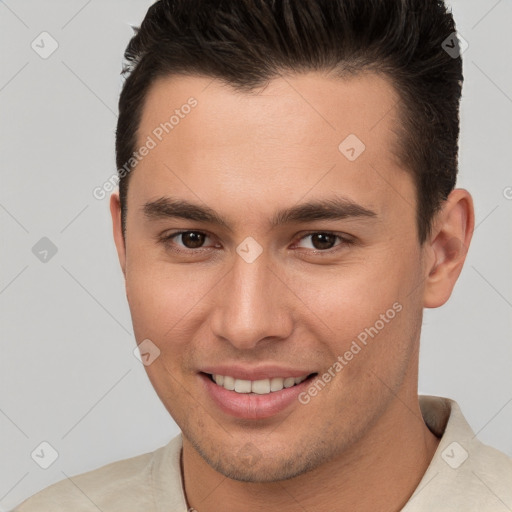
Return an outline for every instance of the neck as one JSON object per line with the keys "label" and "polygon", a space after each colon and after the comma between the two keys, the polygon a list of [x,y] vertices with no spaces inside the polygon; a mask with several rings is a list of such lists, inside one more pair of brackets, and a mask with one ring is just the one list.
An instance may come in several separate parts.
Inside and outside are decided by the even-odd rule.
{"label": "neck", "polygon": [[212,469],[201,457],[185,438],[183,438],[182,468],[188,505],[199,512],[237,512],[263,509],[269,511],[289,512],[299,510],[342,510],[346,508],[354,512],[369,512],[377,509],[383,512],[401,510],[419,484],[438,446],[439,439],[432,434],[424,423],[419,406],[418,398],[416,393],[408,399],[404,397],[397,397],[376,424],[356,443],[347,451],[325,464],[309,472],[289,480],[267,483],[250,483],[231,480]]}

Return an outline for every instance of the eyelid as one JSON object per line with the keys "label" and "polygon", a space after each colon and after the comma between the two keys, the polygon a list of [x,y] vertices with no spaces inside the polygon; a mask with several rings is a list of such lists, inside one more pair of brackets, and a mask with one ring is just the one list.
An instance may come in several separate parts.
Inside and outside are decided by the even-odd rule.
{"label": "eyelid", "polygon": [[178,249],[171,246],[176,243],[172,240],[182,234],[189,233],[196,233],[201,234],[208,238],[213,239],[215,237],[206,231],[202,230],[190,229],[183,229],[171,233],[167,232],[157,235],[157,241],[163,244],[168,247],[172,247],[175,251],[180,252],[187,252],[189,253],[203,251],[206,249],[210,249],[212,247],[205,246],[194,249],[187,248],[183,246],[178,245]]}
{"label": "eyelid", "polygon": [[[312,230],[295,237],[296,242],[293,242],[293,246],[305,238],[312,235],[319,234],[326,234],[335,236],[341,241],[331,248],[323,250],[319,249],[312,249],[298,248],[298,249],[311,254],[322,254],[329,255],[347,246],[353,245],[355,242],[354,238],[347,234],[343,233],[325,230]],[[166,234],[165,232],[157,236],[157,241],[171,248],[177,252],[196,253],[213,248],[210,245],[192,249],[177,245],[180,248],[172,247],[173,239],[181,234],[190,233],[198,233],[206,236],[207,238],[214,239],[215,237],[205,230],[193,229],[183,229],[178,231]]]}
{"label": "eyelid", "polygon": [[332,254],[336,251],[341,249],[345,246],[349,246],[355,244],[355,239],[351,236],[345,233],[338,232],[326,230],[313,230],[302,234],[298,237],[296,239],[295,245],[302,240],[307,237],[315,234],[323,234],[332,235],[338,238],[341,241],[335,245],[331,248],[323,250],[319,249],[310,249],[298,248],[299,250],[303,250],[309,253],[318,254]]}

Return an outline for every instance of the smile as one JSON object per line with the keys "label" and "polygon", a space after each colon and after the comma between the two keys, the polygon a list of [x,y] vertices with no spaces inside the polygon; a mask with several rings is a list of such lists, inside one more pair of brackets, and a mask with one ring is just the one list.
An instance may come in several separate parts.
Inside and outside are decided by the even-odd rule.
{"label": "smile", "polygon": [[[227,375],[229,368],[225,368],[223,372],[213,373],[213,369],[206,372],[199,372],[200,381],[207,396],[211,401],[212,406],[220,413],[232,417],[249,420],[260,420],[278,415],[291,407],[302,406],[298,399],[300,393],[304,391],[318,373],[300,374],[301,372],[284,371],[283,373],[295,373],[296,376],[279,377],[280,371],[276,368],[271,370],[245,371],[237,370],[238,376]],[[253,379],[243,379],[239,377],[253,377]],[[266,372],[269,378],[263,378]]]}
{"label": "smile", "polygon": [[251,380],[237,379],[231,376],[217,375],[214,374],[209,376],[213,382],[227,390],[239,393],[252,393],[262,395],[280,391],[285,388],[289,388],[301,383],[309,377],[309,375],[305,375],[297,378],[291,377],[278,377],[256,380]]}

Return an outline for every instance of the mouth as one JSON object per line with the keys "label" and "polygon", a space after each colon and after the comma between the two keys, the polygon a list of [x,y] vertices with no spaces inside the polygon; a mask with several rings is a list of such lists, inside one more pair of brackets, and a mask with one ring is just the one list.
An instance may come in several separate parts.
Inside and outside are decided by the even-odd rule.
{"label": "mouth", "polygon": [[318,373],[311,373],[293,377],[284,377],[275,376],[253,380],[243,379],[228,375],[200,372],[200,376],[206,396],[210,398],[212,404],[226,419],[226,416],[249,420],[259,420],[273,417],[284,411],[294,407],[304,407],[299,400],[299,395],[306,390]]}
{"label": "mouth", "polygon": [[239,379],[228,375],[210,374],[205,374],[217,385],[229,391],[233,391],[237,393],[246,394],[252,393],[253,394],[264,395],[281,391],[295,386],[318,374],[316,372],[299,377],[277,377],[255,380],[251,380]]}

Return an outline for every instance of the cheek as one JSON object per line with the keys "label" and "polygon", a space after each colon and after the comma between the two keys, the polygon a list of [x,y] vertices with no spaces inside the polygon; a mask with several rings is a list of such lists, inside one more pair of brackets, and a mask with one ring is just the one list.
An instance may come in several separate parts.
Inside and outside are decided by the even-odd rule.
{"label": "cheek", "polygon": [[128,267],[126,277],[127,294],[135,335],[138,342],[148,338],[158,345],[163,355],[167,352],[172,353],[171,361],[178,359],[176,356],[187,350],[191,350],[190,343],[199,329],[211,306],[208,292],[212,290],[218,280],[213,272],[192,270],[192,266],[179,267],[157,259],[151,261],[147,255],[135,255],[132,260],[137,263]]}
{"label": "cheek", "polygon": [[191,342],[198,327],[195,317],[200,299],[202,295],[200,282],[190,282],[194,280],[187,272],[177,272],[168,264],[155,263],[151,265],[141,257],[138,261],[145,261],[144,265],[132,266],[127,273],[126,278],[129,304],[135,336],[138,344],[148,338],[158,349],[158,355],[151,364],[145,366],[145,370],[157,394],[172,415],[178,415],[181,409],[190,409],[191,404],[187,403],[187,396],[183,391],[192,375],[190,371],[190,361],[194,359],[195,348]]}
{"label": "cheek", "polygon": [[331,272],[318,272],[314,275],[307,273],[301,275],[297,274],[290,279],[302,300],[316,315],[318,322],[330,327],[334,332],[343,332],[357,335],[357,330],[374,324],[379,317],[392,307],[395,302],[403,303],[410,300],[409,294],[414,288],[415,281],[413,277],[417,272],[412,266],[393,261],[389,262],[375,260],[351,266],[333,268]]}
{"label": "cheek", "polygon": [[311,275],[295,276],[294,280],[303,300],[315,314],[309,315],[310,321],[316,324],[315,331],[316,336],[328,351],[333,364],[340,355],[348,363],[342,368],[347,378],[352,374],[357,374],[365,367],[392,371],[394,364],[399,365],[411,348],[418,326],[417,318],[421,313],[421,304],[416,293],[418,274],[421,270],[419,259],[413,248],[399,257],[387,247],[375,252],[372,257],[361,263],[333,268],[332,273],[317,272],[313,279]]}

